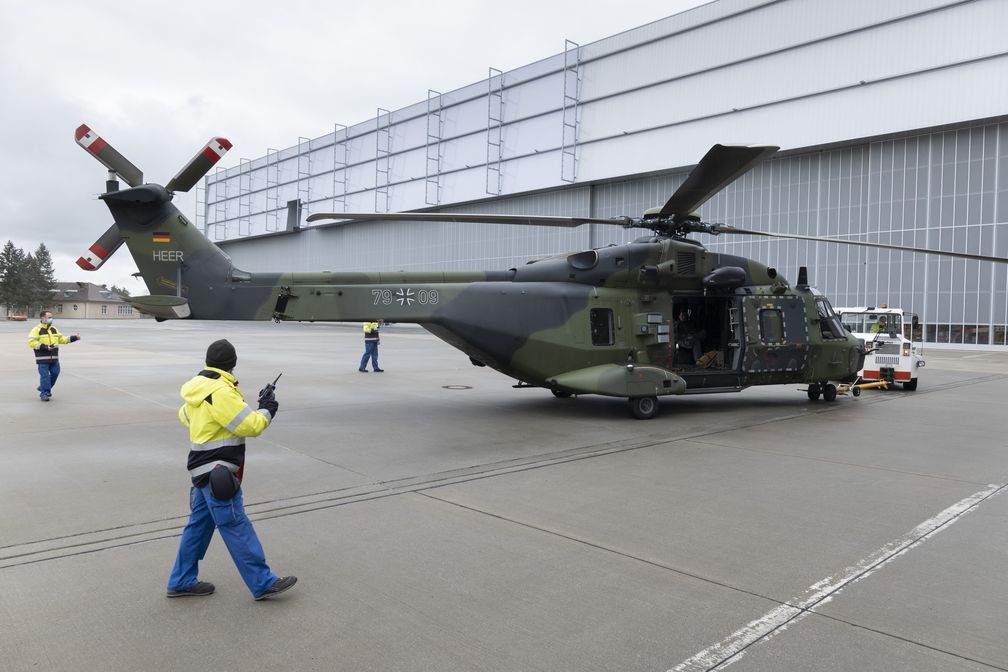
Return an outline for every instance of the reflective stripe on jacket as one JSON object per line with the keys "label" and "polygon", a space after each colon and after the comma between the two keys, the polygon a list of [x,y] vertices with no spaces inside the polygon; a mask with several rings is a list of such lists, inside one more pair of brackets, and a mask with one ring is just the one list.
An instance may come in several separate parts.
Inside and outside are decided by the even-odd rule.
{"label": "reflective stripe on jacket", "polygon": [[[40,362],[45,361],[54,361],[58,359],[59,350],[58,346],[62,344],[68,344],[70,341],[69,337],[60,334],[55,326],[38,323],[31,331],[28,337],[29,346],[34,350],[36,361]],[[40,349],[41,345],[49,346],[49,349]]]}
{"label": "reflective stripe on jacket", "polygon": [[178,416],[181,422],[188,427],[191,443],[187,466],[194,485],[198,487],[204,486],[209,480],[209,472],[218,464],[223,464],[241,479],[245,453],[245,438],[260,435],[269,425],[273,416],[268,409],[254,410],[245,402],[234,375],[219,369],[209,367],[182,385],[180,392],[185,402],[179,410]]}
{"label": "reflective stripe on jacket", "polygon": [[369,342],[373,342],[377,343],[380,342],[379,331],[379,324],[376,322],[364,322],[363,327],[364,339],[365,343]]}

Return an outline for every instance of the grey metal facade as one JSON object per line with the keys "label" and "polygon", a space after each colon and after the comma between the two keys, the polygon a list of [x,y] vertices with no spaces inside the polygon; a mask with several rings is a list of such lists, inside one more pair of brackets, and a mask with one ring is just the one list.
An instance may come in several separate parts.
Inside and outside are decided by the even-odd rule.
{"label": "grey metal facade", "polygon": [[[762,142],[782,145],[782,153],[726,189],[700,210],[707,220],[772,231],[1008,255],[1008,139],[1001,115],[1008,113],[1008,88],[997,84],[1008,69],[1008,49],[999,29],[1008,19],[1008,4],[997,0],[915,0],[828,2],[824,0],[722,0],[586,46],[571,45],[555,56],[447,94],[430,92],[426,101],[326,135],[220,171],[206,179],[205,208],[197,217],[241,267],[251,270],[479,270],[508,268],[545,255],[631,240],[645,232],[593,225],[573,229],[453,224],[381,223],[312,227],[284,234],[287,201],[302,201],[302,218],[310,212],[428,210],[606,217],[632,215],[664,202],[695,162],[715,142]],[[928,342],[1004,345],[1008,308],[1005,266],[809,242],[723,239],[703,241],[711,248],[760,259],[793,278],[799,265],[808,265],[812,281],[839,305],[891,304],[919,314]]]}

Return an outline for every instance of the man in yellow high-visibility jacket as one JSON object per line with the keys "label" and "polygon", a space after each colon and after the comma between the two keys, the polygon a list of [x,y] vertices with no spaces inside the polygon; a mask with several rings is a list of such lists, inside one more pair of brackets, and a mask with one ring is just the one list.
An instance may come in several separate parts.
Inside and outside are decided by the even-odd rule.
{"label": "man in yellow high-visibility jacket", "polygon": [[191,514],[180,541],[178,553],[167,586],[167,597],[204,596],[214,593],[215,585],[198,580],[198,562],[203,559],[215,529],[219,532],[240,574],[256,600],[272,597],[292,587],[298,580],[293,576],[279,577],[270,570],[256,533],[244,510],[241,486],[245,455],[245,438],[260,435],[271,423],[278,411],[278,403],[271,393],[260,399],[256,411],[246,404],[233,373],[237,358],[232,343],[222,339],[210,344],[206,357],[206,367],[181,387],[184,403],[178,414],[180,421],[189,428],[190,448],[187,466],[192,480],[190,496]]}
{"label": "man in yellow high-visibility jacket", "polygon": [[375,321],[363,322],[363,329],[365,350],[360,362],[359,369],[360,372],[367,372],[367,364],[370,359],[373,372],[383,372],[378,363],[378,346],[380,341],[379,328],[379,322]]}
{"label": "man in yellow high-visibility jacket", "polygon": [[52,395],[52,388],[55,384],[60,373],[59,354],[59,346],[80,340],[80,336],[75,334],[68,337],[60,333],[53,323],[53,317],[50,311],[43,310],[40,314],[40,322],[31,331],[28,337],[29,346],[33,349],[40,379],[38,387],[41,401],[49,401]]}

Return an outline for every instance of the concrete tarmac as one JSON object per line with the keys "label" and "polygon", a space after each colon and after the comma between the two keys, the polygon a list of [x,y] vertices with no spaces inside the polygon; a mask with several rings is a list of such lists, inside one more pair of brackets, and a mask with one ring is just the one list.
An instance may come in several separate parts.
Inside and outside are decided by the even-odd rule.
{"label": "concrete tarmac", "polygon": [[[357,372],[363,342],[358,325],[124,321],[56,321],[63,333],[81,333],[82,341],[61,348],[63,372],[49,404],[37,400],[35,364],[25,339],[32,323],[0,323],[0,670],[458,670],[1000,670],[1008,669],[1008,495],[1007,353],[929,350],[918,392],[866,391],[861,397],[811,403],[795,385],[754,388],[735,394],[664,398],[656,420],[634,421],[623,400],[596,397],[556,400],[547,390],[523,389],[413,326],[395,325],[382,329],[381,374]],[[165,584],[188,512],[187,433],[177,420],[178,387],[200,369],[207,344],[225,336],[239,349],[236,374],[249,397],[280,372],[278,418],[261,438],[249,440],[244,491],[247,506],[274,572],[299,576],[297,587],[274,600],[254,602],[216,535],[199,574],[218,588],[209,598],[165,599]]]}

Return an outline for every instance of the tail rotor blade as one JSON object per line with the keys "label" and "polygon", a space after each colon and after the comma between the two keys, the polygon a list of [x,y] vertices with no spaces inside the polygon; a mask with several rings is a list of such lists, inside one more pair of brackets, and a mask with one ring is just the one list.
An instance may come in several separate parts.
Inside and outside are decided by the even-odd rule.
{"label": "tail rotor blade", "polygon": [[170,192],[186,192],[190,190],[232,147],[231,143],[227,139],[220,137],[211,139],[172,179],[165,187]]}
{"label": "tail rotor blade", "polygon": [[77,265],[84,270],[91,271],[97,270],[118,248],[124,241],[122,234],[117,224],[112,224],[109,228],[89,249],[86,254],[77,260]]}
{"label": "tail rotor blade", "polygon": [[143,172],[134,165],[86,125],[82,124],[75,131],[76,142],[93,156],[108,169],[116,173],[133,188],[143,184]]}

